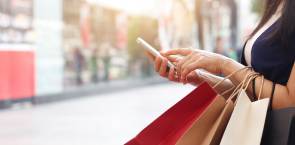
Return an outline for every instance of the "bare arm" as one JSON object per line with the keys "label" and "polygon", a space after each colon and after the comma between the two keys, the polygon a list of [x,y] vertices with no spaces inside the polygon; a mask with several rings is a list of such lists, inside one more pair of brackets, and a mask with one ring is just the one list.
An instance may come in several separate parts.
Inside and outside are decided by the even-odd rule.
{"label": "bare arm", "polygon": [[[185,82],[186,75],[197,69],[203,69],[213,74],[222,74],[226,76],[232,73],[245,67],[241,64],[231,59],[225,57],[221,55],[214,53],[196,49],[193,50],[189,49],[173,49],[175,50],[170,50],[165,53],[166,56],[173,55],[181,55],[186,56],[177,63],[176,69],[178,74],[180,74],[180,82]],[[276,84],[272,107],[275,108],[295,107],[295,64],[293,64],[293,68],[288,81],[287,85]],[[239,72],[229,79],[236,85],[243,81],[244,77],[253,70],[247,70]],[[262,94],[262,98],[266,98],[271,96],[273,82],[269,80],[265,80]],[[261,77],[256,78],[255,90],[257,95],[261,85]],[[251,83],[246,92],[253,94],[252,89]]]}
{"label": "bare arm", "polygon": [[[294,63],[293,68],[290,77],[286,86],[278,84],[276,84],[273,98],[273,102],[272,106],[273,108],[277,108],[294,107],[295,105],[295,65]],[[237,62],[230,59],[226,59],[228,60],[225,60],[225,64],[221,71],[222,71],[222,74],[227,75],[231,73],[244,67],[243,65]],[[269,80],[265,80],[262,94],[261,98],[267,98],[271,96],[273,82]],[[238,73],[231,78],[231,81],[235,84],[242,81],[245,75],[246,75],[252,70],[245,70],[247,71],[242,71]],[[256,83],[255,88],[256,92],[255,92],[257,95],[260,88],[261,82],[262,77],[257,77],[255,83]],[[253,95],[252,84],[251,83],[247,90],[247,92],[252,93]]]}
{"label": "bare arm", "polygon": [[[199,78],[204,81],[206,81],[209,85],[213,87],[215,85],[219,82],[225,79],[222,77],[217,76],[213,74],[203,71],[197,71],[198,73]],[[223,93],[229,90],[233,87],[235,86],[230,80],[226,80],[223,82],[214,89],[220,94],[224,94]],[[231,93],[231,91],[229,91],[229,92],[225,94],[226,95],[222,97],[228,98]]]}

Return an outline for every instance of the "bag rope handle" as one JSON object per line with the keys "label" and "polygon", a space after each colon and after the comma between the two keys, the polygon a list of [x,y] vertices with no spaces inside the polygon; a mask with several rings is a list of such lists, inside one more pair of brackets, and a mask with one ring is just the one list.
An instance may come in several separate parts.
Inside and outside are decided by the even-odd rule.
{"label": "bag rope handle", "polygon": [[235,71],[228,75],[229,76],[224,77],[224,79],[223,79],[214,85],[213,88],[216,89],[216,87],[223,83],[224,81],[230,78],[234,75],[240,72],[241,71],[248,69],[251,69],[251,67],[247,66],[245,67]]}
{"label": "bag rope handle", "polygon": [[230,101],[231,101],[244,89],[248,88],[249,85],[252,80],[258,76],[259,76],[259,74],[255,72],[252,72],[248,74],[243,80],[236,88],[229,98],[228,97],[227,102]]}
{"label": "bag rope handle", "polygon": [[[262,75],[261,85],[258,97],[258,100],[262,99],[261,98],[262,93],[264,85],[264,76]],[[255,93],[255,92],[254,91],[254,93]]]}

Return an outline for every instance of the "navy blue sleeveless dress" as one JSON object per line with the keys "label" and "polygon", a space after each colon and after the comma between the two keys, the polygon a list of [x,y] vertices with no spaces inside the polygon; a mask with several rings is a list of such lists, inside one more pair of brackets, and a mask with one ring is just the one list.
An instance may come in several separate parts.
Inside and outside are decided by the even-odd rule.
{"label": "navy blue sleeveless dress", "polygon": [[[292,35],[288,41],[289,42],[288,48],[282,48],[282,44],[281,41],[277,40],[273,42],[266,40],[267,36],[269,36],[272,31],[274,31],[274,28],[278,26],[277,22],[272,25],[263,33],[258,38],[254,44],[252,48],[251,57],[251,65],[255,71],[260,73],[265,76],[265,78],[272,81],[277,84],[286,85],[289,79],[295,59],[295,34]],[[247,65],[246,61],[245,60],[244,53],[245,45],[242,52],[241,62],[243,65]]]}

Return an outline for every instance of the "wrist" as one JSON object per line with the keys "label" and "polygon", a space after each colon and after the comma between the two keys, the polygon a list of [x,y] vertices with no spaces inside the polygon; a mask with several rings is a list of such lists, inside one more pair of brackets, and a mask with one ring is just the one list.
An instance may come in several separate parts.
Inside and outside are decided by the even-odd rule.
{"label": "wrist", "polygon": [[202,77],[201,71],[200,70],[196,70],[193,72],[194,74],[189,80],[191,84],[196,85],[197,85],[204,81],[204,79]]}
{"label": "wrist", "polygon": [[229,58],[226,57],[225,56],[221,62],[221,63],[220,67],[221,65],[220,71],[222,75],[227,76],[228,75],[228,71],[230,71],[227,69],[231,68],[231,66],[233,62],[233,60]]}

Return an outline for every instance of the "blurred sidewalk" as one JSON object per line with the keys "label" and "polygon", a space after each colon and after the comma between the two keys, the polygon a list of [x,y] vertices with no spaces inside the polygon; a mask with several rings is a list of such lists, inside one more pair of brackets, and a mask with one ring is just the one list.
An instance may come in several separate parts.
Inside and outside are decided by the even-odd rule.
{"label": "blurred sidewalk", "polygon": [[28,108],[4,110],[0,111],[0,143],[4,145],[119,145],[123,144],[133,137],[148,124],[170,107],[191,91],[194,87],[187,85],[170,84],[160,84],[135,88],[124,91],[88,96],[83,96],[83,99],[77,99],[56,103],[30,107]]}
{"label": "blurred sidewalk", "polygon": [[65,100],[70,99],[78,98],[87,96],[88,95],[96,94],[97,95],[103,93],[107,93],[120,91],[144,86],[168,82],[168,81],[158,76],[152,76],[154,77],[144,78],[131,78],[123,80],[115,80],[107,82],[101,82],[97,84],[91,84],[68,88],[64,91],[60,93],[37,96],[33,98],[33,104],[37,105],[39,104],[48,103]]}

